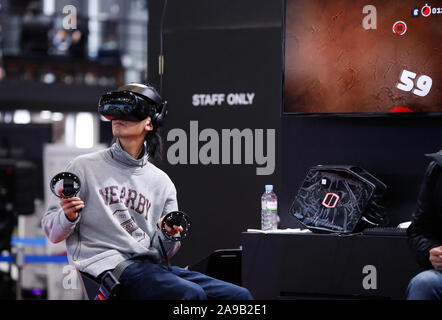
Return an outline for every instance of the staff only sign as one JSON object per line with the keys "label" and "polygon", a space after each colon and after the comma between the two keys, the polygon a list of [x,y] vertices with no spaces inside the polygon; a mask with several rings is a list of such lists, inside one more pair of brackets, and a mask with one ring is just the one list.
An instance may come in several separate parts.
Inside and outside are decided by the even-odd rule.
{"label": "staff only sign", "polygon": [[192,94],[192,105],[196,107],[201,106],[221,106],[225,105],[232,106],[245,106],[252,105],[255,97],[255,93],[251,92],[252,93],[230,93],[226,94],[224,93],[202,94]]}

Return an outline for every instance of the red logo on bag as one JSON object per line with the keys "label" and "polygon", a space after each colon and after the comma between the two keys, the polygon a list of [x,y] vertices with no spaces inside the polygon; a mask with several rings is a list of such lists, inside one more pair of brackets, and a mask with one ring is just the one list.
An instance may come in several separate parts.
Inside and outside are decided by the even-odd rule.
{"label": "red logo on bag", "polygon": [[321,204],[327,208],[335,208],[337,204],[337,203],[340,198],[337,194],[333,193],[327,193],[324,198]]}

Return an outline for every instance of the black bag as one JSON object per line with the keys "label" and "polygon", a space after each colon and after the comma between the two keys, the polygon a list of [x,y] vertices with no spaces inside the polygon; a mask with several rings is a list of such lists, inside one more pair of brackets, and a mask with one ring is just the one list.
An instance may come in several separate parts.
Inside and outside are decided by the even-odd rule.
{"label": "black bag", "polygon": [[334,166],[324,165],[318,165],[310,169],[289,211],[291,215],[307,228],[316,233],[350,233],[359,232],[368,227],[382,227],[388,225],[388,219],[383,202],[387,188],[385,184],[360,167],[345,165]]}

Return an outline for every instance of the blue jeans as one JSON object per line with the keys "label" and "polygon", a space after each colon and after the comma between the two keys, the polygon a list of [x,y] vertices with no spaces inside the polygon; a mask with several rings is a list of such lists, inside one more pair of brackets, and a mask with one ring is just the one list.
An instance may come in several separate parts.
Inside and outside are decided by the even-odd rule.
{"label": "blue jeans", "polygon": [[442,300],[442,272],[436,271],[438,270],[430,269],[422,272],[415,276],[410,282],[407,289],[407,300]]}
{"label": "blue jeans", "polygon": [[173,266],[171,271],[164,265],[140,261],[136,261],[125,269],[120,278],[121,286],[119,297],[122,299],[163,300],[204,300],[208,299],[225,300],[249,300],[253,299],[249,291],[242,287],[204,275],[198,272],[188,270],[179,267]]}

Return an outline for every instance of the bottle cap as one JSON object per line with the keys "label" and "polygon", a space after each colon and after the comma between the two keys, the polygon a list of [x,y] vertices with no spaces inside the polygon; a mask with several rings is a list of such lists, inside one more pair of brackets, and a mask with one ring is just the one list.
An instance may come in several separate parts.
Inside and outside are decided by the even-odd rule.
{"label": "bottle cap", "polygon": [[273,185],[265,185],[265,190],[268,191],[273,191]]}

